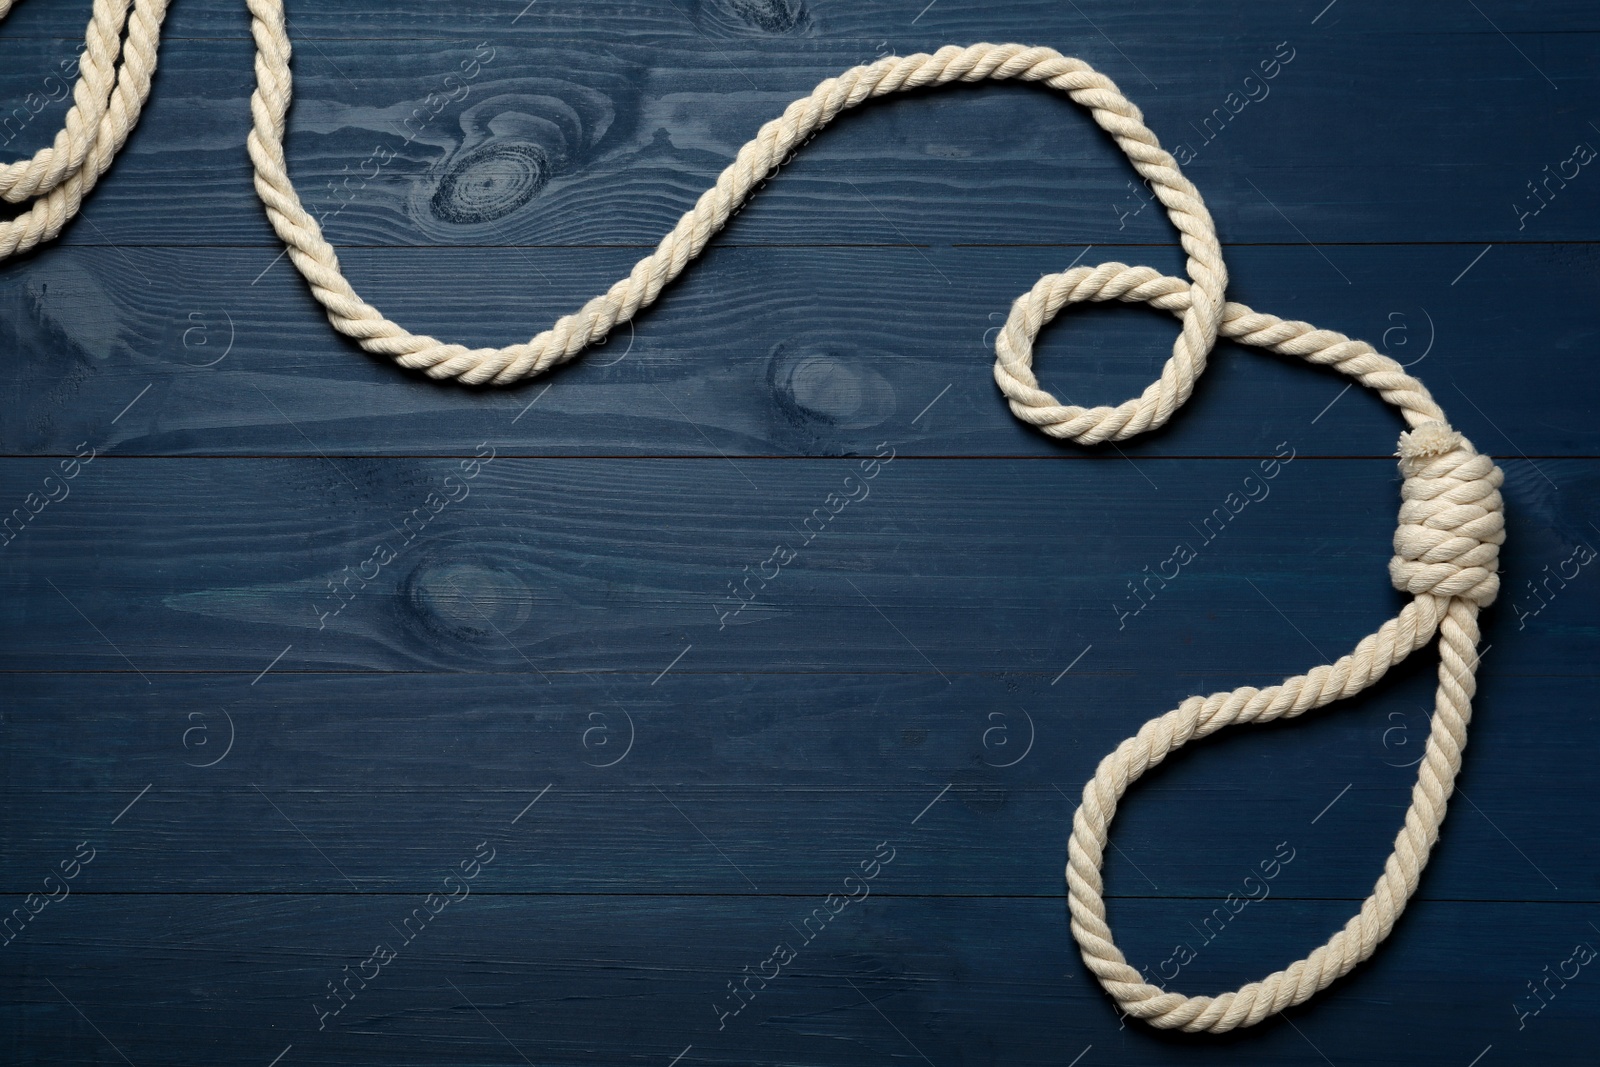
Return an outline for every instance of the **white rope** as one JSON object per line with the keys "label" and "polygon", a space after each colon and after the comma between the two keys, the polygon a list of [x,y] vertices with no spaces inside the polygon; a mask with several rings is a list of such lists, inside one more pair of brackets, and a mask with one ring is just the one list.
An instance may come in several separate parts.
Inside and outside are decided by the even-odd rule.
{"label": "white rope", "polygon": [[[283,142],[293,83],[283,0],[248,0],[257,52],[249,147],[257,189],[271,222],[335,328],[369,351],[441,379],[506,385],[570,359],[654,301],[785,155],[843,110],[892,92],[963,81],[1018,79],[1043,82],[1085,107],[1121,148],[1167,210],[1187,254],[1187,279],[1164,276],[1150,268],[1108,263],[1047,276],[1016,301],[996,343],[995,378],[1016,416],[1051,435],[1087,444],[1124,439],[1164,424],[1191,393],[1218,335],[1336,368],[1397,406],[1411,429],[1400,437],[1402,504],[1390,580],[1413,600],[1342,659],[1260,691],[1252,687],[1190,699],[1145,725],[1102,760],[1074,817],[1066,871],[1073,930],[1086,964],[1124,1011],[1157,1027],[1218,1032],[1248,1026],[1314,995],[1370,956],[1391,930],[1415,889],[1440,828],[1461,760],[1475,686],[1478,611],[1498,593],[1497,556],[1504,539],[1500,470],[1454,430],[1422,384],[1364,342],[1225,302],[1226,271],[1214,226],[1200,196],[1115,84],[1086,64],[1048,48],[985,44],[880,60],[829,79],[767,124],[630,275],[529,341],[500,348],[469,348],[410,333],[361,299],[340,271],[337,255],[302,204],[288,173]],[[1367,688],[1437,633],[1441,660],[1432,729],[1404,823],[1381,876],[1355,916],[1310,955],[1261,980],[1214,997],[1171,993],[1147,983],[1116,947],[1106,917],[1100,866],[1117,803],[1132,783],[1178,747],[1230,725],[1296,716]],[[28,160],[0,168],[0,194],[15,202],[38,197],[31,211],[0,229],[0,258],[55,236],[124,142],[148,94],[164,0],[137,0],[112,77],[127,1],[97,0],[74,106],[54,144]],[[1139,395],[1111,408],[1063,405],[1040,386],[1032,370],[1032,343],[1039,330],[1071,302],[1142,301],[1176,314],[1182,326],[1162,375]]]}
{"label": "white rope", "polygon": [[[130,17],[128,0],[95,0],[72,106],[52,144],[39,150],[32,158],[0,165],[0,198],[12,203],[33,202],[28,210],[0,224],[0,260],[27,251],[59,235],[121,149],[137,122],[148,98],[157,60],[160,28],[170,0],[137,0]],[[11,0],[0,0],[0,20],[10,12]]]}
{"label": "white rope", "polygon": [[[1390,577],[1413,601],[1342,659],[1261,691],[1251,687],[1191,699],[1150,722],[1102,761],[1075,815],[1066,872],[1074,933],[1086,964],[1124,1011],[1157,1027],[1219,1032],[1250,1025],[1314,995],[1373,953],[1407,905],[1438,834],[1461,758],[1475,685],[1477,614],[1497,594],[1497,547],[1504,541],[1499,469],[1450,427],[1423,385],[1366,343],[1222,301],[1227,275],[1214,225],[1197,191],[1113,83],[1081,61],[1042,47],[981,44],[877,61],[826,80],[761,128],[696,204],[626,278],[528,342],[478,350],[410,333],[361,299],[339,269],[338,258],[301,202],[287,171],[283,141],[292,85],[283,0],[251,0],[259,85],[251,101],[255,125],[248,142],[258,190],[272,224],[334,326],[366,349],[436,377],[505,385],[571,358],[656,299],[779,161],[840,112],[878,96],[907,89],[982,79],[1038,81],[1069,95],[1109,132],[1167,210],[1188,256],[1188,281],[1113,262],[1047,276],[1016,301],[998,338],[995,377],[1016,416],[1049,434],[1087,444],[1119,440],[1162,425],[1190,394],[1218,334],[1339,369],[1398,406],[1411,429],[1400,437],[1403,500]],[[1117,949],[1107,922],[1100,868],[1117,802],[1132,783],[1179,746],[1230,725],[1298,715],[1364,689],[1438,633],[1441,661],[1433,727],[1405,821],[1382,875],[1355,917],[1310,955],[1261,980],[1215,997],[1169,993],[1146,982]],[[1140,395],[1114,407],[1065,406],[1040,387],[1031,369],[1031,345],[1040,328],[1070,302],[1115,300],[1146,302],[1178,315],[1182,328],[1161,376]]]}

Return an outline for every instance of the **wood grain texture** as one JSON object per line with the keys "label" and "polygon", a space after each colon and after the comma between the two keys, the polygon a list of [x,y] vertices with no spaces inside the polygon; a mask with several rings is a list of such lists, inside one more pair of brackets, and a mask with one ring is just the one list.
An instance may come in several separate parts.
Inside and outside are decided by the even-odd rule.
{"label": "wood grain texture", "polygon": [[[537,37],[519,32],[441,42],[308,41],[299,53],[288,147],[292,172],[310,211],[326,214],[334,244],[654,245],[766,120],[824,78],[876,57],[877,42],[860,39],[745,43],[689,37],[635,43],[606,37]],[[1551,191],[1549,207],[1522,221],[1512,204],[1540,205],[1527,188],[1597,135],[1589,123],[1600,93],[1585,34],[1529,34],[1538,68],[1568,87],[1557,93],[1488,25],[1441,50],[1388,26],[1354,38],[1315,40],[1302,20],[1277,18],[1251,35],[1156,35],[1117,46],[1142,53],[1158,89],[1125,72],[1116,47],[1075,34],[1030,34],[1107,69],[1143,109],[1152,128],[1175,150],[1186,144],[1225,242],[1303,244],[1448,241],[1463,244],[1462,266],[1486,242],[1595,239],[1599,234],[1587,170]],[[984,86],[898,96],[841,117],[792,162],[732,225],[727,238],[748,243],[1081,243],[1137,239],[1167,244],[1171,229],[1149,212],[1129,223],[1117,209],[1137,207],[1138,179],[1090,119],[1066,98],[1035,86]],[[175,40],[165,43],[157,96],[97,197],[91,224],[72,226],[66,244],[274,244],[260,206],[236,191],[250,179],[245,151],[252,54],[248,41]],[[59,62],[62,44],[7,38],[0,99],[24,99]],[[29,123],[9,150],[46,144],[59,124],[60,105]],[[1376,141],[1363,132],[1398,115],[1404,135]],[[1362,69],[1368,88],[1351,89],[1351,70]],[[1277,76],[1262,83],[1261,63],[1278,63]],[[447,177],[458,195],[438,199]]]}
{"label": "wood grain texture", "polygon": [[[1460,791],[1413,905],[1379,955],[1313,1002],[1248,1032],[1205,1040],[1125,1027],[1078,961],[1060,871],[1077,794],[1105,751],[1187,694],[1271,683],[1342,653],[1401,605],[1385,574],[1397,503],[1394,415],[1328,373],[1223,344],[1190,405],[1161,433],[1111,449],[1063,448],[1011,419],[990,381],[990,331],[1040,274],[1112,258],[1182,271],[1172,232],[1106,139],[1065,99],[1017,85],[916,94],[845,116],[789,162],[650,311],[571,367],[509,391],[440,386],[367,357],[333,333],[280,252],[248,183],[249,24],[238,0],[177,0],[149,113],[79,219],[55,245],[0,266],[0,885],[0,1061],[63,1064],[643,1064],[1468,1065],[1590,1063],[1600,981],[1577,946],[1600,944],[1593,693],[1600,656],[1600,479],[1594,309],[1600,176],[1548,177],[1600,133],[1591,3],[1141,5],[790,0],[289,1],[297,81],[289,144],[294,175],[360,291],[410,328],[483,345],[528,337],[623,274],[782,105],[845,66],[958,41],[1033,40],[1085,58],[1118,80],[1205,194],[1226,245],[1234,300],[1367,339],[1416,370],[1479,449],[1504,458],[1509,533]],[[1112,923],[1130,960],[1184,992],[1216,991],[1262,975],[1328,937],[1370,889],[1404,811],[1433,696],[1431,648],[1358,700],[1187,748],[1141,783],[1119,811],[1106,871]],[[0,30],[0,159],[48,144],[65,112],[59,65],[81,47],[88,2],[22,0]],[[1140,308],[1070,312],[1041,339],[1042,380],[1076,402],[1114,402],[1143,388],[1170,350],[1174,322]],[[379,942],[396,952],[342,1010],[327,985],[363,971]],[[1181,542],[1199,551],[1175,580],[1151,578]],[[796,957],[765,981],[777,943]]]}
{"label": "wood grain texture", "polygon": [[[1099,756],[1187,690],[1215,685],[1217,676],[1079,668],[1058,685],[1019,672],[943,679],[913,675],[687,675],[663,679],[490,675],[365,678],[309,674],[214,678],[38,675],[12,681],[19,705],[7,718],[8,893],[23,895],[68,847],[139,797],[75,892],[426,892],[466,825],[507,825],[531,802],[538,853],[513,853],[496,868],[496,892],[571,894],[821,895],[875,843],[875,828],[916,819],[921,849],[902,858],[883,894],[1058,897],[1070,814]],[[1409,666],[1371,697],[1299,723],[1230,732],[1173,760],[1134,793],[1120,815],[1108,876],[1112,898],[1221,899],[1283,840],[1306,857],[1272,897],[1358,901],[1371,887],[1398,829],[1426,732],[1432,671]],[[1489,678],[1464,777],[1439,856],[1422,884],[1423,899],[1595,902],[1600,892],[1589,857],[1571,847],[1569,821],[1546,818],[1547,797],[1523,789],[1519,770],[1545,759],[1551,777],[1576,781],[1597,738],[1573,690],[1593,685],[1592,676],[1508,676]],[[1511,709],[1533,705],[1574,724],[1563,752],[1550,755],[1548,731],[1525,729]],[[1566,796],[1570,821],[1600,816],[1590,793]]]}
{"label": "wood grain texture", "polygon": [[[1260,1062],[1311,1067],[1328,1061],[1403,1066],[1425,1056],[1465,1063],[1484,1049],[1558,1063],[1593,1031],[1579,985],[1573,983],[1519,1030],[1513,999],[1525,980],[1570,957],[1574,941],[1593,940],[1587,909],[1561,905],[1425,903],[1406,916],[1387,951],[1341,982],[1339,991],[1244,1035],[1180,1042],[1120,1028],[1114,1009],[1093,989],[1069,943],[1038,934],[1063,922],[1059,900],[870,898],[842,913],[806,946],[795,928],[822,898],[767,897],[751,903],[682,898],[503,897],[477,892],[442,913],[405,948],[396,929],[423,897],[72,897],[23,952],[3,981],[19,1022],[9,1039],[48,1046],[68,1062],[107,1062],[111,1040],[134,1062],[159,1062],[178,1043],[220,1062],[267,1063],[282,1051],[303,1063],[666,1063],[692,1046],[681,1062],[773,1065],[908,1062],[961,1063],[1055,1064],[1086,1052],[1125,1065]],[[1280,955],[1285,939],[1306,944],[1343,920],[1347,903],[1268,901],[1248,909],[1190,965],[1196,981],[1237,982]],[[385,941],[399,956],[319,1032],[318,999]],[[791,966],[719,1030],[717,1008],[733,1001],[726,984],[754,972],[786,938],[798,952]],[[1172,916],[1174,901],[1115,903],[1129,930]],[[1447,1032],[1422,1033],[1418,1017],[1457,1017]],[[1494,1001],[1464,1014],[1460,1004],[1486,992]],[[1505,976],[1488,991],[1474,977],[1480,970]],[[1462,944],[1473,945],[1474,968],[1459,965]],[[74,1012],[67,998],[90,1015],[103,1038]],[[497,841],[498,855],[535,843]],[[1190,901],[1189,915],[1204,918],[1204,903]],[[1489,933],[1515,926],[1518,939]],[[483,840],[475,826],[461,840]]]}
{"label": "wood grain texture", "polygon": [[[1119,7],[1065,7],[1050,0],[1011,0],[995,5],[852,3],[848,0],[686,0],[596,3],[583,0],[465,0],[445,11],[426,0],[324,0],[320,3],[290,0],[289,18],[300,35],[321,40],[363,39],[376,40],[459,39],[485,29],[515,27],[516,32],[534,38],[563,33],[596,34],[608,31],[620,38],[796,41],[821,37],[925,38],[935,41],[973,35],[1011,39],[1046,29],[1072,32],[1091,40],[1109,30],[1118,37],[1170,26],[1175,34],[1257,32],[1269,15],[1335,35],[1357,35],[1380,30],[1426,32],[1447,26],[1464,34],[1493,32],[1485,21],[1442,20],[1458,14],[1453,4],[1430,0],[1404,7],[1326,11],[1314,4],[1287,9],[1268,0],[1247,0],[1203,11],[1172,2],[1152,5],[1146,13]],[[1592,7],[1579,0],[1559,0],[1546,4],[1493,8],[1494,23],[1509,33],[1584,32],[1600,28]],[[249,27],[238,7],[227,0],[194,0],[168,14],[168,33],[175,38],[245,38]],[[81,4],[22,1],[8,20],[6,34],[14,38],[81,37],[87,11]]]}
{"label": "wood grain texture", "polygon": [[[30,269],[0,276],[0,343],[29,356],[0,399],[0,451],[67,456],[82,440],[119,455],[466,454],[482,439],[518,455],[866,455],[887,438],[905,454],[1120,458],[1109,447],[1091,452],[1043,437],[1012,418],[992,380],[993,337],[1017,294],[1075,260],[1148,262],[1181,274],[1177,249],[1114,245],[1055,249],[715,248],[637,321],[556,374],[501,391],[430,385],[334,336],[297,274],[281,262],[252,284],[277,253],[216,249],[57,249]],[[1481,450],[1502,456],[1600,456],[1600,422],[1593,418],[1600,371],[1579,355],[1600,341],[1592,313],[1593,245],[1499,247],[1456,287],[1449,284],[1466,262],[1459,247],[1391,246],[1331,249],[1351,286],[1307,247],[1248,247],[1230,250],[1235,299],[1367,340],[1412,367]],[[412,328],[475,344],[498,344],[534,334],[628,271],[636,250],[539,249],[349,250],[342,260],[364,294]],[[1268,455],[1286,438],[1304,455],[1391,456],[1401,421],[1378,399],[1328,371],[1224,342],[1189,405],[1161,432],[1120,445],[1126,456]],[[1142,390],[1170,353],[1176,320],[1144,308],[1099,305],[1071,311],[1043,334],[1039,370],[1047,387],[1081,402],[1115,403]],[[1555,388],[1571,397],[1558,411],[1548,403]],[[1514,309],[1543,308],[1536,320]]]}
{"label": "wood grain texture", "polygon": [[[719,671],[1033,671],[1052,677],[1088,642],[1116,649],[1122,667],[1148,663],[1151,641],[1165,641],[1179,667],[1298,673],[1308,657],[1338,657],[1403,604],[1387,577],[1398,477],[1388,460],[1296,460],[1262,482],[1258,460],[1102,462],[895,460],[870,481],[858,478],[867,459],[799,461],[496,459],[471,482],[460,477],[461,460],[121,460],[104,455],[82,468],[65,501],[47,504],[0,554],[10,595],[0,667],[12,669],[257,672],[288,643],[297,645],[287,669],[621,671],[654,676],[694,643],[682,669]],[[1507,596],[1534,607],[1524,588],[1593,539],[1594,461],[1507,462],[1512,534],[1506,560]],[[21,506],[45,492],[40,460],[0,462],[0,487]],[[1593,648],[1590,630],[1549,627],[1542,636],[1550,666]],[[1594,602],[1578,568],[1569,594],[1552,590],[1546,619],[1580,613]],[[1278,630],[1292,618],[1279,646],[1240,641],[1227,620],[1250,618]],[[1158,573],[1182,543],[1198,556],[1165,585]],[[1549,501],[1539,470],[1572,487],[1572,496]],[[1251,485],[1263,499],[1229,515]],[[1542,519],[1549,533],[1515,536]],[[106,551],[108,537],[140,552]]]}

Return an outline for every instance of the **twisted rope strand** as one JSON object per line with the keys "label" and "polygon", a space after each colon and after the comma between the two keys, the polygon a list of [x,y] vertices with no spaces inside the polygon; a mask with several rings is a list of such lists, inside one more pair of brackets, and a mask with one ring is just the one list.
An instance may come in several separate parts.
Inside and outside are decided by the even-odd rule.
{"label": "twisted rope strand", "polygon": [[52,145],[39,150],[32,158],[0,165],[0,197],[12,203],[18,203],[55,188],[67,174],[81,167],[109,101],[111,88],[114,84],[128,6],[125,0],[96,0],[87,32],[86,47],[80,62],[80,75],[74,89],[74,103]]}
{"label": "twisted rope strand", "polygon": [[[96,0],[74,94],[74,103],[52,145],[43,148],[31,158],[0,166],[0,197],[15,204],[33,200],[29,210],[0,225],[0,260],[29,250],[59,235],[119,152],[136,125],[149,94],[156,65],[160,31],[170,0],[137,0],[130,15],[128,0]],[[10,4],[0,0],[0,20],[8,13]]]}

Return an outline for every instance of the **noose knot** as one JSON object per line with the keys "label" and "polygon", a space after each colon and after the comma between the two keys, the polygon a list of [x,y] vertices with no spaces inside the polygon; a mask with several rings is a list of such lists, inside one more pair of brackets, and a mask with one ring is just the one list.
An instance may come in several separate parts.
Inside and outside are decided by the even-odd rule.
{"label": "noose knot", "polygon": [[1499,588],[1498,552],[1505,539],[1501,486],[1504,474],[1488,457],[1478,454],[1469,441],[1443,421],[1427,421],[1399,437],[1399,465],[1405,480],[1390,572],[1394,586],[1407,593],[1459,597],[1485,607],[1495,599]]}

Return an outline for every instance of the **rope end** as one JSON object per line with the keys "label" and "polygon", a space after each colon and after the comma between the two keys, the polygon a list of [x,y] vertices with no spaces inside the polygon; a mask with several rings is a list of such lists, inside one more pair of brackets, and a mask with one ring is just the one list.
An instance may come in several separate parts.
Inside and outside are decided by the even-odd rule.
{"label": "rope end", "polygon": [[1421,424],[1411,431],[1402,433],[1399,439],[1398,455],[1402,473],[1408,477],[1414,476],[1430,461],[1455,451],[1462,444],[1462,435],[1444,422],[1433,420]]}

